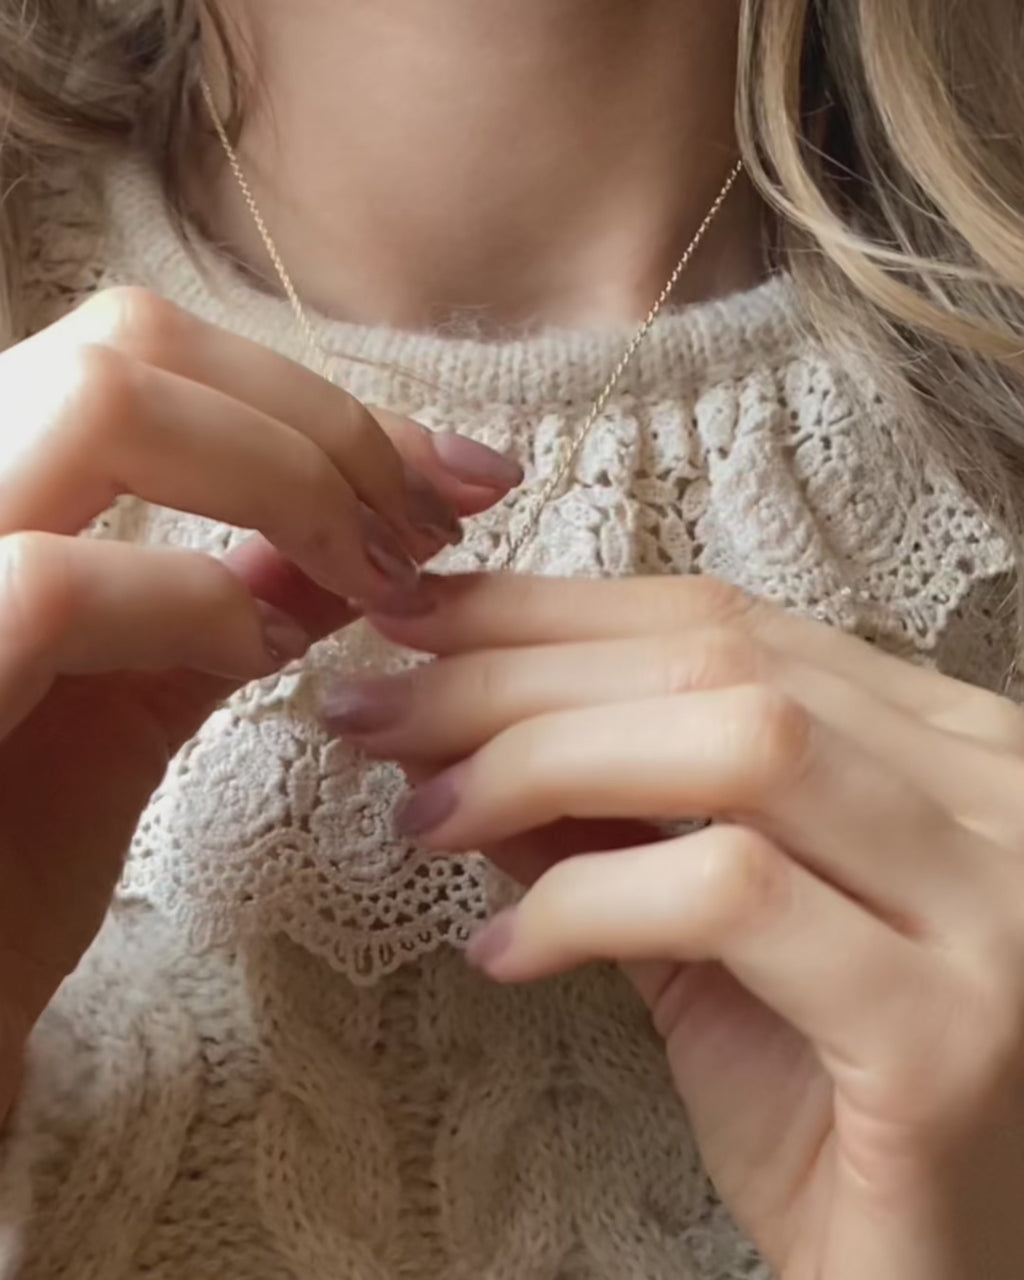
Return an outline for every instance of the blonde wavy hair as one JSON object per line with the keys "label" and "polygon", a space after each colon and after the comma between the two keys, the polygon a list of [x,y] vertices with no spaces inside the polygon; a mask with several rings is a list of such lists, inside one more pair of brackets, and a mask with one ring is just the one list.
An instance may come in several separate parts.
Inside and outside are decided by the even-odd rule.
{"label": "blonde wavy hair", "polygon": [[[750,173],[776,214],[778,263],[794,278],[816,332],[839,350],[865,357],[895,403],[908,448],[919,446],[948,465],[1005,533],[1024,561],[1024,243],[1024,5],[1010,0],[743,0],[737,120]],[[186,157],[201,124],[197,81],[201,40],[226,58],[235,124],[245,107],[246,79],[212,0],[0,0],[0,345],[20,337],[26,325],[20,270],[34,236],[32,191],[55,169],[77,164],[85,178],[102,154],[131,147],[147,154],[162,174],[172,206],[179,203]]]}

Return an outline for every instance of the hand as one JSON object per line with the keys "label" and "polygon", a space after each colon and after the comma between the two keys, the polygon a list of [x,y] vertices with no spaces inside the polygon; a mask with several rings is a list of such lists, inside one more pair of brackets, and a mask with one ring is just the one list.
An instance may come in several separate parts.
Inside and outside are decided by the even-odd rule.
{"label": "hand", "polygon": [[[346,686],[332,700],[328,721],[374,755],[397,758],[426,781],[404,805],[402,828],[439,851],[497,847],[513,870],[533,830],[544,832],[522,866],[524,880],[540,876],[517,908],[492,923],[473,943],[471,958],[498,981],[530,981],[601,957],[624,961],[654,1016],[708,1167],[724,1198],[784,1280],[1007,1280],[1024,1274],[1024,719],[1009,702],[884,655],[864,643],[751,600],[711,580],[553,581],[502,577],[426,581],[421,617],[375,619],[386,635],[441,659],[398,678]],[[591,822],[646,823],[709,818],[713,824],[673,838],[645,835],[621,850],[556,860],[549,824],[572,818],[574,851]]]}
{"label": "hand", "polygon": [[[489,506],[517,480],[516,467],[489,450],[457,437],[433,437],[411,421],[369,412],[342,391],[274,353],[209,326],[142,292],[120,290],[99,296],[52,328],[0,355],[0,398],[6,422],[0,442],[0,1120],[12,1097],[24,1038],[61,981],[74,968],[102,920],[136,821],[174,753],[234,686],[273,670],[355,615],[348,598],[383,599],[414,582],[419,561],[460,536],[458,518]],[[117,496],[125,493],[263,533],[222,565],[206,555],[75,537]]]}

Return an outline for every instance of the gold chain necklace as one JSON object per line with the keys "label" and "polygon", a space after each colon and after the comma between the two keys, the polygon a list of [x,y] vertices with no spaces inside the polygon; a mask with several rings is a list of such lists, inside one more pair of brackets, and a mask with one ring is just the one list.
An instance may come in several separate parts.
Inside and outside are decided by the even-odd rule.
{"label": "gold chain necklace", "polygon": [[[531,504],[519,533],[507,536],[504,549],[495,559],[493,569],[508,571],[516,567],[523,552],[537,533],[543,511],[559,491],[574,465],[581,448],[671,295],[680,278],[687,269],[743,171],[741,160],[736,162],[644,320],[626,346],[617,364],[593,402],[588,413],[566,445],[553,474],[528,500]],[[204,100],[227,161],[307,345],[307,357],[314,368],[329,381],[333,381],[331,369],[315,330],[268,228],[217,107],[209,82],[203,77],[201,88]]]}

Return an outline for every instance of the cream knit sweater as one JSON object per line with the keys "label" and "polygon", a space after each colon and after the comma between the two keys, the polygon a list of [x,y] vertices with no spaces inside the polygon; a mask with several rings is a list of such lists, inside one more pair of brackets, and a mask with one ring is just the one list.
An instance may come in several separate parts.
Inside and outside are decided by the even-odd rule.
{"label": "cream knit sweater", "polygon": [[[359,627],[284,674],[250,688],[217,713],[177,760],[139,827],[119,896],[100,939],[38,1028],[24,1095],[4,1141],[0,1210],[0,1274],[38,1280],[737,1280],[768,1275],[710,1191],[657,1043],[637,1002],[615,971],[594,970],[528,990],[497,990],[466,970],[457,947],[505,889],[476,858],[429,861],[391,835],[395,775],[324,739],[315,721],[316,688],[335,671],[404,661]],[[787,284],[775,280],[747,294],[664,317],[590,439],[578,466],[578,484],[549,508],[527,568],[551,574],[714,573],[766,596],[983,683],[996,681],[1007,651],[991,605],[1005,558],[967,502],[938,478],[911,474],[885,406],[866,392],[856,402],[796,326]],[[462,430],[519,456],[532,486],[550,472],[557,449],[606,377],[624,336],[557,332],[495,344],[326,324],[330,348],[365,360],[340,366],[354,394]],[[252,287],[210,254],[197,264],[181,247],[146,176],[126,168],[109,181],[110,226],[100,267],[83,273],[72,199],[57,192],[35,268],[41,321],[99,283],[141,282],[210,320],[301,359],[304,347],[285,305]],[[127,501],[101,522],[99,534],[222,550],[241,535],[227,528]],[[514,501],[472,523],[465,543],[442,562],[452,569],[483,568],[516,512]]]}

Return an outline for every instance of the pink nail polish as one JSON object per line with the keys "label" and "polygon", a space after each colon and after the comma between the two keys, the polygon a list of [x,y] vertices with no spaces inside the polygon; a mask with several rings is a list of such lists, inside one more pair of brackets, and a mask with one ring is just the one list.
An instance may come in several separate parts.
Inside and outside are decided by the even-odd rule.
{"label": "pink nail polish", "polygon": [[256,600],[256,606],[262,618],[264,644],[268,654],[275,663],[283,664],[297,659],[305,655],[311,644],[311,638],[293,619],[282,611],[264,601]]}
{"label": "pink nail polish", "polygon": [[364,506],[360,510],[364,548],[367,559],[380,574],[399,590],[409,590],[415,588],[419,575],[419,568],[405,551],[399,541],[380,517]]}
{"label": "pink nail polish", "polygon": [[453,432],[440,432],[432,436],[433,447],[441,461],[453,476],[464,483],[501,490],[508,490],[520,484],[523,479],[523,470],[516,462],[479,442]]}
{"label": "pink nail polish", "polygon": [[516,925],[516,912],[514,908],[502,912],[481,928],[471,939],[466,950],[467,960],[472,967],[491,975],[503,956],[509,951],[513,943]]}
{"label": "pink nail polish", "polygon": [[398,834],[407,838],[423,837],[442,825],[453,814],[458,802],[457,771],[453,769],[441,774],[409,794],[400,804],[395,817],[395,828]]}
{"label": "pink nail polish", "polygon": [[377,733],[395,727],[403,718],[408,708],[410,691],[406,680],[399,677],[343,682],[326,694],[321,705],[321,717],[328,732],[339,737]]}
{"label": "pink nail polish", "polygon": [[407,464],[403,464],[408,512],[411,524],[422,533],[442,544],[457,545],[462,541],[463,533],[461,526],[454,513],[429,482]]}

